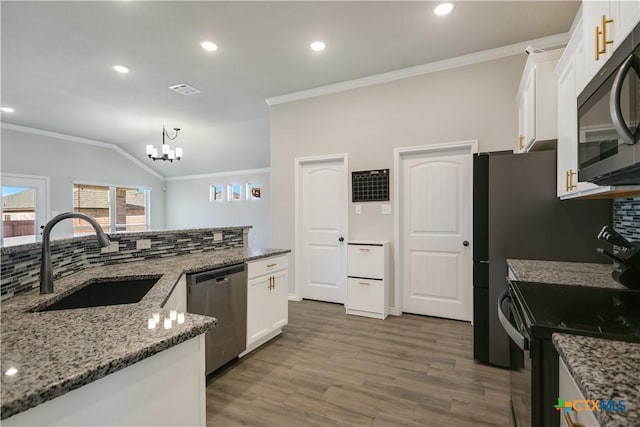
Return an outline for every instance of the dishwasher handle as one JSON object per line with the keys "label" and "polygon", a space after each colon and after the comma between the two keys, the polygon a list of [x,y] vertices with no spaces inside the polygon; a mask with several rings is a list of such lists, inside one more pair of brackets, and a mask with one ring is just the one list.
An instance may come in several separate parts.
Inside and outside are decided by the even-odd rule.
{"label": "dishwasher handle", "polygon": [[237,264],[234,265],[191,275],[191,283],[195,284],[200,283],[206,281],[214,280],[218,283],[224,283],[217,280],[218,279],[229,279],[229,275],[245,271],[245,264]]}

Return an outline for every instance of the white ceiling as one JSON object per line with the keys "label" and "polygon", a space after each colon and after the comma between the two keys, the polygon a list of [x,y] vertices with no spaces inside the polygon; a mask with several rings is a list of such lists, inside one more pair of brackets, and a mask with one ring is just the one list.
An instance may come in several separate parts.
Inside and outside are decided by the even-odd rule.
{"label": "white ceiling", "polygon": [[[440,18],[431,13],[436,2],[191,2],[184,1],[32,2],[1,2],[1,74],[2,104],[16,108],[13,114],[2,113],[3,122],[116,144],[166,177],[269,167],[269,108],[265,102],[267,98],[436,61],[568,31],[580,2],[458,1],[452,14]],[[161,124],[183,128],[176,142],[186,150],[181,162],[153,162],[145,157],[145,144],[161,144]],[[168,86],[185,82],[198,88],[203,92],[186,97],[168,90]],[[216,52],[205,52],[198,43],[208,38],[220,46]],[[328,44],[324,53],[310,51],[309,42],[319,39]],[[117,74],[111,67],[118,63],[132,68],[128,75]]]}

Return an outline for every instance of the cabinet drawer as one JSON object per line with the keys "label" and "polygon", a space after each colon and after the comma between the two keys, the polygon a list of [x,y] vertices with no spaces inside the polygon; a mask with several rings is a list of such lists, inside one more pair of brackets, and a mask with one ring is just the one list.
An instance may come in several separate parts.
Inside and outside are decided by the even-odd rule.
{"label": "cabinet drawer", "polygon": [[384,313],[384,283],[382,280],[370,279],[348,278],[347,301],[347,308],[353,310],[357,310],[376,313]]}
{"label": "cabinet drawer", "polygon": [[348,245],[348,276],[352,276],[379,279],[384,279],[384,250],[383,246],[367,245]]}
{"label": "cabinet drawer", "polygon": [[247,273],[248,280],[249,279],[263,275],[268,274],[288,268],[288,258],[287,254],[282,256],[279,256],[262,259],[254,261],[247,263],[248,268]]}

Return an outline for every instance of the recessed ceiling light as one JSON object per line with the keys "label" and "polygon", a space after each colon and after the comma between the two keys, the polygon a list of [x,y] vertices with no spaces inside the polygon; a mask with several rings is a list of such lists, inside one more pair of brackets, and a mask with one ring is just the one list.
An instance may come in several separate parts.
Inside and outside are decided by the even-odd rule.
{"label": "recessed ceiling light", "polygon": [[324,50],[326,46],[324,42],[320,41],[315,41],[310,44],[310,48],[315,51],[320,51]]}
{"label": "recessed ceiling light", "polygon": [[13,108],[9,107],[1,107],[0,110],[7,113],[13,113],[15,110]]}
{"label": "recessed ceiling light", "polygon": [[19,371],[16,368],[12,367],[10,367],[5,373],[5,375],[10,376],[16,375],[15,374]]}
{"label": "recessed ceiling light", "polygon": [[439,16],[441,16],[446,15],[452,11],[454,7],[453,3],[447,2],[439,4],[437,7],[434,8],[434,13]]}
{"label": "recessed ceiling light", "polygon": [[120,73],[125,74],[129,72],[130,71],[129,68],[126,67],[122,65],[114,65],[113,68],[116,71]]}
{"label": "recessed ceiling light", "polygon": [[214,43],[210,41],[201,41],[200,44],[202,48],[208,51],[214,51],[218,49],[218,46]]}

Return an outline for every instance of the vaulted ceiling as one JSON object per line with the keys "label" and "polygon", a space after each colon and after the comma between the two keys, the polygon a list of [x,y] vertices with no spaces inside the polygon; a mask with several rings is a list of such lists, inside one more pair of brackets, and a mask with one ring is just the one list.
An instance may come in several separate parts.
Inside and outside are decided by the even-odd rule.
{"label": "vaulted ceiling", "polygon": [[[1,103],[15,108],[15,113],[1,113],[3,122],[117,144],[164,176],[180,176],[269,166],[269,109],[266,98],[387,72],[568,31],[580,2],[539,1],[456,1],[453,13],[440,18],[432,12],[437,2],[242,2],[134,1],[26,2],[1,2]],[[185,151],[181,162],[151,162],[145,155],[145,144],[160,144],[162,124],[183,129],[176,141]],[[186,82],[202,91],[188,97],[169,90],[169,86]],[[314,53],[308,45],[317,39],[326,42],[326,50]],[[211,53],[201,48],[200,41],[214,41],[219,49]],[[111,66],[125,64],[131,72],[119,75]]]}

